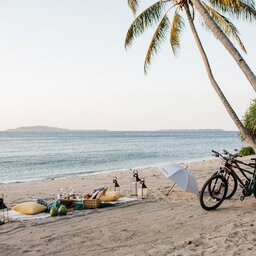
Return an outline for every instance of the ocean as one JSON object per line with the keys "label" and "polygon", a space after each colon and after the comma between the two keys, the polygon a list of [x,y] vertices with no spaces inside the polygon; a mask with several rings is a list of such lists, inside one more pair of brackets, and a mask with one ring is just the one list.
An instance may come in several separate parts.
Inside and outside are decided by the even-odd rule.
{"label": "ocean", "polygon": [[121,131],[72,131],[30,132],[14,131],[0,132],[0,183],[16,182],[21,181],[43,179],[79,175],[116,170],[142,167],[155,166],[159,163],[170,162],[182,162],[205,159],[211,158],[211,150],[214,149],[218,151],[226,150],[231,151],[236,148],[240,149],[243,145],[239,139],[237,132],[231,131],[210,130],[184,131],[131,131],[127,132]]}

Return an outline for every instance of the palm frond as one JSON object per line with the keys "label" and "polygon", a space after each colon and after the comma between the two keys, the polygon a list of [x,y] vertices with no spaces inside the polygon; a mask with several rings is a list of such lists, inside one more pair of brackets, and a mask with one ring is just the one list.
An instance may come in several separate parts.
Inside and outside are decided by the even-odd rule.
{"label": "palm frond", "polygon": [[241,0],[209,0],[210,3],[216,7],[221,8],[222,6],[231,7],[235,6],[239,6],[239,1]]}
{"label": "palm frond", "polygon": [[209,1],[214,8],[216,8],[224,13],[224,14],[228,14],[232,16],[233,18],[240,19],[247,21],[251,21],[256,20],[256,13],[255,4],[254,0],[209,0]]}
{"label": "palm frond", "polygon": [[160,44],[166,39],[166,35],[168,30],[170,26],[170,22],[167,16],[168,15],[164,15],[157,28],[154,34],[148,49],[145,60],[144,65],[144,69],[145,75],[151,63],[152,59],[153,56],[158,53],[158,52],[160,48]]}
{"label": "palm frond", "polygon": [[185,24],[183,20],[182,15],[181,17],[177,11],[175,11],[173,18],[173,19],[170,32],[170,40],[171,46],[174,54],[175,56],[180,46],[180,36],[184,27]]}
{"label": "palm frond", "polygon": [[137,37],[143,33],[148,27],[152,27],[154,25],[158,23],[162,15],[162,12],[164,8],[165,4],[160,0],[145,10],[134,20],[130,26],[126,35],[125,44],[126,48],[132,45],[132,43],[135,37]]}
{"label": "palm frond", "polygon": [[245,46],[244,45],[241,39],[240,39],[238,30],[235,26],[229,19],[222,15],[204,2],[202,2],[205,7],[209,13],[210,15],[223,31],[228,37],[232,38],[236,41],[237,41],[243,51],[246,52]]}
{"label": "palm frond", "polygon": [[128,0],[128,5],[132,11],[135,16],[138,6],[139,0]]}

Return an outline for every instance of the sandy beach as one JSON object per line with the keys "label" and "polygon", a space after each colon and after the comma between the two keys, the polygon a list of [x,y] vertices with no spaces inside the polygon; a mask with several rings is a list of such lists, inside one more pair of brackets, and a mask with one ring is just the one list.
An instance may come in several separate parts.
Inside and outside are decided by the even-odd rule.
{"label": "sandy beach", "polygon": [[[166,194],[173,184],[170,180],[166,179],[160,170],[152,167],[139,170],[140,177],[145,177],[149,192],[148,199],[135,201],[110,207],[98,209],[77,211],[64,217],[47,218],[25,221],[14,221],[0,226],[0,240],[1,256],[22,255],[125,255],[133,256],[146,255],[154,256],[177,255],[252,255],[256,247],[256,227],[255,217],[256,201],[254,197],[248,197],[242,202],[238,199],[241,192],[240,187],[232,200],[226,200],[217,211],[207,212],[202,209],[197,196],[184,192],[176,185],[171,193],[167,197]],[[86,194],[96,187],[107,186],[111,183],[113,176],[117,177],[123,194],[129,195],[132,171],[128,170],[77,177],[17,183],[0,184],[0,193],[4,193],[7,206],[11,207],[21,202],[27,201],[28,196],[37,196],[49,201],[54,200],[60,188],[68,188],[71,184],[75,192]],[[208,177],[220,167],[220,161],[216,159],[185,164],[197,179],[200,188]]]}

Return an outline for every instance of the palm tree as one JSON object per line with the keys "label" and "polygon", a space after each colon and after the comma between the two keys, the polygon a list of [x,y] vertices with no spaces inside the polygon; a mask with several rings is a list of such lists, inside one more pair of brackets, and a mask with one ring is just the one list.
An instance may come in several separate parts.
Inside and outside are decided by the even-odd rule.
{"label": "palm tree", "polygon": [[[125,44],[126,48],[131,45],[135,37],[143,33],[145,29],[157,23],[159,23],[152,39],[146,55],[144,66],[144,72],[146,73],[150,64],[151,64],[152,56],[157,53],[160,45],[164,40],[169,29],[170,29],[170,41],[173,52],[176,53],[180,45],[180,35],[184,26],[184,22],[182,16],[178,13],[184,9],[195,40],[201,55],[210,81],[213,87],[227,111],[239,130],[241,134],[244,138],[252,147],[256,149],[256,143],[254,139],[246,130],[233,109],[222,92],[213,75],[208,59],[201,42],[194,24],[190,9],[189,3],[185,0],[180,1],[182,2],[176,2],[163,13],[163,11],[167,2],[159,1],[149,7],[136,18],[128,30],[126,37]],[[243,44],[234,25],[225,17],[214,10],[214,15],[221,17],[221,25],[226,29],[228,36],[232,35],[239,43],[243,50],[245,49]],[[169,22],[168,13],[173,7],[176,7],[173,17],[172,24]],[[130,6],[135,13],[137,5],[134,5],[134,0],[130,0]]]}
{"label": "palm tree", "polygon": [[[232,24],[227,27],[228,19],[216,11],[219,10],[230,15],[234,18],[241,19],[248,21],[256,20],[256,12],[255,7],[254,0],[208,0],[212,6],[212,7],[205,2],[201,0],[188,0],[189,5],[196,8],[206,24],[215,36],[221,42],[231,55],[237,63],[240,68],[245,75],[255,91],[256,91],[256,77],[248,65],[239,52],[228,38],[234,36],[234,39],[238,41],[242,49],[246,51],[239,37],[237,37],[238,33],[235,27],[231,28]],[[136,13],[139,1],[141,0],[128,0],[128,3],[133,12]],[[184,0],[162,0],[161,3],[175,2],[178,6]]]}
{"label": "palm tree", "polygon": [[[196,9],[202,17],[207,25],[214,34],[228,51],[234,59],[247,78],[250,83],[256,92],[256,77],[242,56],[229,39],[216,23],[211,15],[211,10],[208,9],[204,2],[202,2],[199,0],[191,0]],[[237,17],[238,18],[242,18],[249,21],[256,18],[256,13],[254,4],[254,0],[245,0],[241,1],[231,0],[210,0],[211,4],[221,10]]]}

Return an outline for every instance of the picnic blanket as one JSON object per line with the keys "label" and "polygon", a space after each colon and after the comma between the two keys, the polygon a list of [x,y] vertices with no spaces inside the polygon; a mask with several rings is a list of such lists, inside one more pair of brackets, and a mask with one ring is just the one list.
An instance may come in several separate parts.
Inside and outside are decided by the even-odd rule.
{"label": "picnic blanket", "polygon": [[[29,220],[42,219],[50,217],[49,211],[33,215],[27,215],[19,213],[13,210],[12,210],[10,211],[9,212],[9,217],[10,221],[24,221]],[[99,208],[112,207],[110,206],[120,205],[131,202],[134,202],[138,200],[137,198],[122,197],[116,201],[105,203],[104,202],[100,204]],[[83,203],[81,202],[76,202],[75,205],[75,210],[86,210],[90,211],[90,209],[83,209]],[[49,204],[48,206],[50,210],[51,207],[58,207],[60,206],[58,202],[58,201],[50,203]]]}
{"label": "picnic blanket", "polygon": [[45,212],[33,215],[28,215],[19,213],[13,210],[9,210],[11,211],[8,211],[9,219],[11,221],[21,221],[28,220],[39,219],[46,218],[50,216],[49,213],[45,213]]}

